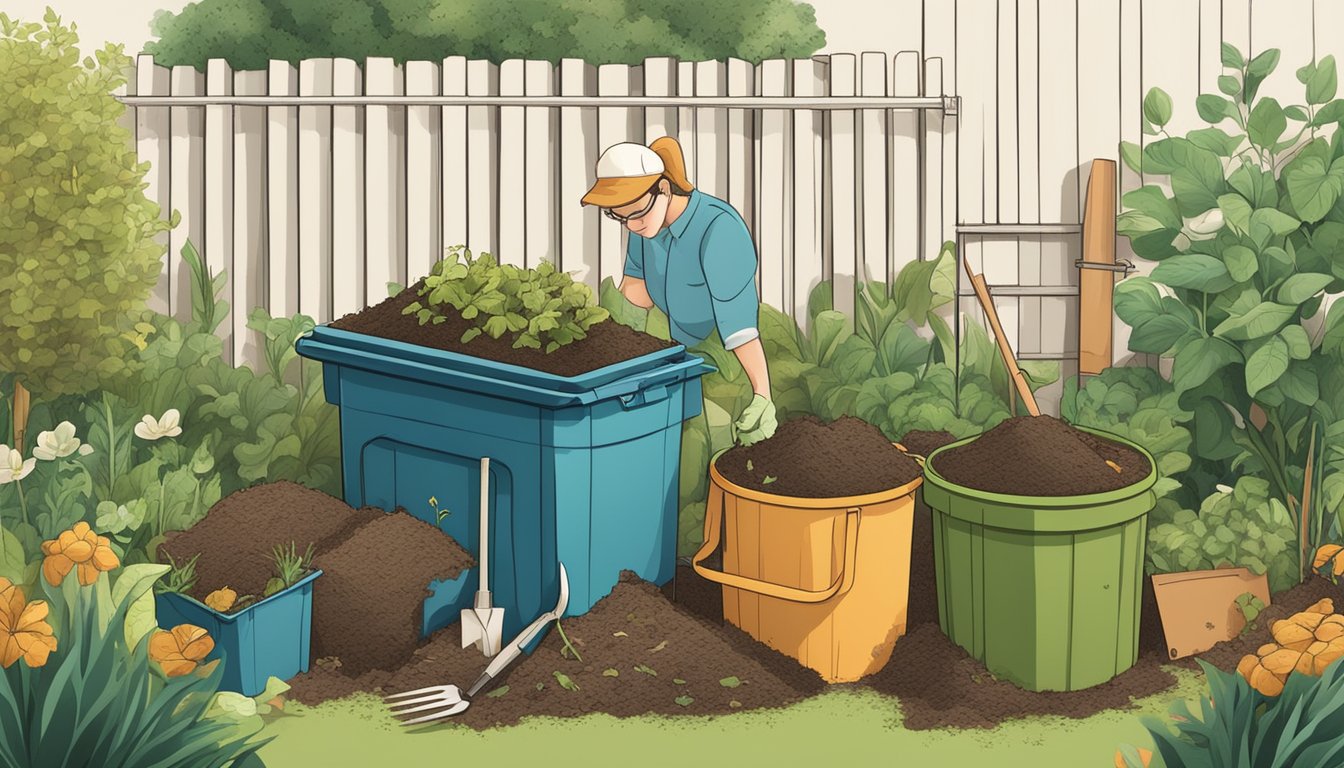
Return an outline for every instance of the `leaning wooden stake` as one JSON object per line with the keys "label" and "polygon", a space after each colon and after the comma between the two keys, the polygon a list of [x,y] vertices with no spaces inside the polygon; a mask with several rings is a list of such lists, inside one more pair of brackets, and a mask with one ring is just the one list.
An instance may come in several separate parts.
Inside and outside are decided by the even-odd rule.
{"label": "leaning wooden stake", "polygon": [[1116,271],[1115,223],[1116,219],[1116,164],[1114,160],[1096,159],[1091,163],[1083,223],[1083,257],[1079,264],[1079,370],[1081,374],[1099,374],[1112,364],[1113,296],[1116,275],[1125,273]]}
{"label": "leaning wooden stake", "polygon": [[968,256],[963,256],[964,267],[981,305],[987,316],[1000,351],[1010,376],[1014,382],[1017,392],[1032,416],[1040,416],[1040,411],[1025,375],[1021,370],[1007,341],[994,305],[983,276],[973,273]]}

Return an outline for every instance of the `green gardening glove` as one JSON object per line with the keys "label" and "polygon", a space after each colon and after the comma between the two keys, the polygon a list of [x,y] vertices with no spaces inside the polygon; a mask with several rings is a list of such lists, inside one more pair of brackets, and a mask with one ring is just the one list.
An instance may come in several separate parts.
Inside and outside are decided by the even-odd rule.
{"label": "green gardening glove", "polygon": [[760,394],[756,394],[734,425],[739,443],[745,447],[773,436],[778,425],[777,421],[776,408],[770,399]]}

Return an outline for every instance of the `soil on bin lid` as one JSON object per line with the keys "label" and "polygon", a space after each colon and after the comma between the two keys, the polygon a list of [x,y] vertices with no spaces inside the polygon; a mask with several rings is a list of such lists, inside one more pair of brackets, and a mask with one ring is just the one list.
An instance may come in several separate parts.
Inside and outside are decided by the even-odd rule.
{"label": "soil on bin lid", "polygon": [[844,416],[828,424],[815,416],[803,416],[781,423],[773,437],[749,446],[735,446],[719,457],[715,466],[726,479],[741,487],[778,495],[808,498],[832,498],[876,493],[900,487],[923,474],[918,464],[889,441],[879,429],[857,418]]}
{"label": "soil on bin lid", "polygon": [[1010,418],[971,442],[939,454],[934,460],[934,469],[947,480],[965,487],[995,493],[1037,496],[1074,496],[1117,490],[1140,481],[1151,471],[1150,463],[1142,454],[1128,447],[1077,429],[1057,418],[1043,415]]}
{"label": "soil on bin lid", "polygon": [[[768,652],[765,660],[750,639],[703,621],[665,599],[657,588],[626,571],[613,591],[585,615],[562,620],[563,629],[581,659],[569,654],[554,626],[531,656],[524,656],[479,696],[474,706],[452,720],[477,728],[511,724],[531,715],[576,716],[599,711],[622,717],[651,713],[702,715],[785,705],[823,688],[820,678],[790,659]],[[449,683],[468,689],[488,663],[476,648],[460,648],[460,626],[455,624],[435,634],[396,670],[351,675],[343,660],[321,659],[310,671],[293,681],[290,695],[308,705],[361,690],[389,694]]]}
{"label": "soil on bin lid", "polygon": [[474,558],[445,532],[399,509],[364,524],[338,546],[313,561],[324,573],[319,587],[314,589],[312,642],[313,658],[337,655],[350,670],[357,671],[394,668],[420,644],[424,602],[432,581],[453,579],[474,565]]}
{"label": "soil on bin lid", "polygon": [[464,332],[474,326],[450,307],[445,307],[447,319],[444,323],[421,325],[415,316],[401,314],[404,308],[419,299],[418,289],[423,285],[422,281],[396,295],[358,312],[346,315],[331,323],[331,327],[417,345],[469,355],[567,377],[576,376],[603,367],[671,347],[673,343],[635,330],[609,319],[588,328],[586,337],[548,354],[539,349],[513,348],[511,334],[495,339],[483,334],[466,343],[460,341]]}
{"label": "soil on bin lid", "polygon": [[346,538],[352,531],[382,514],[378,509],[353,509],[342,500],[292,482],[280,481],[257,485],[232,493],[215,504],[200,521],[187,531],[168,533],[160,549],[180,565],[196,555],[196,584],[189,594],[199,600],[216,590],[227,586],[240,595],[263,595],[267,581],[274,575],[273,549],[278,546],[288,547],[292,542],[300,554],[312,543],[315,556],[319,556]]}
{"label": "soil on bin lid", "polygon": [[957,437],[946,431],[913,430],[906,433],[898,442],[911,454],[926,457],[939,448],[956,441]]}

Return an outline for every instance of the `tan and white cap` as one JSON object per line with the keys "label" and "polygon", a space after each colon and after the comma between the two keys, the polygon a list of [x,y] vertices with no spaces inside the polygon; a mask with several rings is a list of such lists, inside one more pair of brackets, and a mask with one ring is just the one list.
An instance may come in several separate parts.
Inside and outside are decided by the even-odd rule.
{"label": "tan and white cap", "polygon": [[644,195],[660,177],[667,176],[674,186],[687,193],[693,188],[686,178],[684,162],[679,144],[671,137],[661,137],[648,146],[632,142],[613,144],[600,156],[595,169],[596,181],[582,199],[582,204],[608,208],[623,206],[635,201]]}

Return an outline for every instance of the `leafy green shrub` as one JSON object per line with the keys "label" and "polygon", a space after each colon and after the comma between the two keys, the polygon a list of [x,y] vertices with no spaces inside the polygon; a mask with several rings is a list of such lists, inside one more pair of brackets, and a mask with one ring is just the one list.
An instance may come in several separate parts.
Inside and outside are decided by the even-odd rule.
{"label": "leafy green shrub", "polygon": [[[84,444],[68,454],[36,462],[31,474],[22,481],[26,501],[19,501],[19,483],[0,484],[0,575],[19,580],[33,565],[24,561],[23,552],[36,552],[38,543],[82,520],[105,532],[124,562],[150,562],[163,532],[191,527],[220,498],[260,480],[290,480],[336,495],[341,491],[338,411],[325,402],[320,363],[297,357],[292,342],[314,326],[308,317],[271,318],[262,310],[253,310],[248,324],[264,341],[265,370],[234,368],[222,360],[222,343],[214,331],[227,314],[227,304],[217,298],[223,281],[206,270],[189,244],[182,254],[193,273],[193,319],[185,323],[155,315],[135,337],[141,370],[116,386],[84,396],[68,396],[37,403],[32,412],[31,430],[56,430],[63,421],[71,425],[69,437]],[[176,431],[161,422],[174,414]],[[153,419],[159,429],[147,430],[144,419]]]}
{"label": "leafy green shrub", "polygon": [[255,754],[266,742],[252,740],[262,725],[257,717],[220,716],[215,710],[221,671],[216,663],[191,674],[169,677],[150,658],[148,637],[156,628],[152,586],[167,567],[144,564],[123,568],[113,583],[105,573],[91,586],[81,586],[76,578],[67,576],[58,587],[42,581],[52,612],[47,616],[57,647],[46,659],[23,659],[0,672],[0,762],[6,765],[79,766],[95,765],[110,768],[188,768],[261,765]]}
{"label": "leafy green shrub", "polygon": [[[1279,63],[1279,50],[1266,50],[1248,61],[1232,45],[1222,45],[1225,74],[1217,80],[1223,95],[1203,94],[1196,101],[1197,112],[1211,126],[1174,138],[1161,129],[1171,118],[1171,99],[1155,88],[1144,102],[1148,133],[1160,136],[1143,147],[1122,143],[1124,161],[1147,177],[1168,177],[1173,195],[1153,183],[1126,194],[1117,226],[1139,256],[1160,262],[1149,277],[1131,277],[1117,288],[1115,312],[1133,328],[1129,349],[1173,358],[1172,382],[1183,410],[1190,411],[1196,466],[1187,480],[1203,493],[1237,473],[1250,473],[1266,478],[1271,496],[1287,509],[1309,498],[1307,552],[1329,533],[1325,496],[1344,497],[1340,480],[1313,478],[1331,491],[1312,494],[1305,492],[1307,457],[1316,434],[1341,435],[1344,406],[1336,387],[1321,386],[1344,375],[1344,312],[1337,303],[1325,320],[1323,334],[1313,333],[1307,322],[1319,314],[1325,294],[1344,291],[1344,142],[1337,125],[1344,116],[1344,100],[1336,99],[1336,66],[1332,56],[1296,70],[1305,88],[1305,104],[1282,106],[1275,98],[1257,97],[1260,85]],[[1282,531],[1291,542],[1301,535],[1296,509]]]}
{"label": "leafy green shrub", "polygon": [[144,195],[143,173],[129,132],[118,123],[125,109],[111,94],[123,84],[130,62],[119,46],[109,46],[80,61],[77,35],[49,9],[42,24],[22,23],[0,13],[0,69],[12,74],[0,83],[0,235],[0,328],[0,369],[18,374],[9,381],[44,398],[86,392],[130,374],[136,362],[128,339],[160,274],[163,247],[152,239],[169,228],[156,204]]}
{"label": "leafy green shrub", "polygon": [[403,314],[416,315],[421,325],[445,323],[444,307],[449,306],[473,325],[463,333],[461,340],[464,344],[484,334],[496,339],[513,333],[513,348],[545,348],[547,354],[586,336],[587,328],[610,317],[608,311],[596,304],[591,289],[546,261],[534,269],[499,264],[491,254],[483,253],[475,257],[464,245],[449,247],[444,258],[433,266],[418,293],[424,300],[412,303],[403,310]]}
{"label": "leafy green shrub", "polygon": [[1268,482],[1260,478],[1247,476],[1239,479],[1234,488],[1218,490],[1203,501],[1197,513],[1186,508],[1175,511],[1169,522],[1156,522],[1149,530],[1148,557],[1153,572],[1173,572],[1214,568],[1224,565],[1243,566],[1258,574],[1267,574],[1271,592],[1281,592],[1299,581],[1298,564],[1292,540],[1283,534],[1292,530],[1293,522],[1286,506],[1271,495]]}
{"label": "leafy green shrub", "polygon": [[689,60],[740,58],[755,62],[766,58],[805,58],[824,46],[825,34],[816,26],[813,6],[788,0],[744,0],[726,4],[711,0],[557,0],[541,3],[518,0],[465,0],[407,3],[394,0],[348,0],[332,5],[314,5],[308,0],[202,0],[175,14],[164,12],[155,16],[152,29],[159,39],[144,46],[164,66],[187,64],[203,69],[207,58],[226,58],[234,68],[265,69],[269,58],[293,61],[317,57],[346,57],[361,61],[370,56],[395,56],[397,60],[437,60],[450,53],[499,62],[513,57],[556,61],[563,57],[578,57],[595,64],[614,63],[639,64],[648,56],[675,56]]}
{"label": "leafy green shrub", "polygon": [[1344,749],[1338,736],[1344,729],[1344,668],[1338,660],[1330,665],[1320,677],[1292,673],[1279,697],[1267,697],[1252,688],[1240,674],[1224,672],[1201,660],[1210,690],[1200,701],[1200,711],[1197,716],[1183,700],[1170,706],[1170,723],[1154,715],[1145,715],[1139,719],[1155,741],[1157,752],[1167,768],[1219,768],[1225,766],[1254,766],[1258,768],[1292,768],[1296,766],[1344,767]]}

